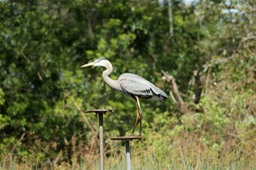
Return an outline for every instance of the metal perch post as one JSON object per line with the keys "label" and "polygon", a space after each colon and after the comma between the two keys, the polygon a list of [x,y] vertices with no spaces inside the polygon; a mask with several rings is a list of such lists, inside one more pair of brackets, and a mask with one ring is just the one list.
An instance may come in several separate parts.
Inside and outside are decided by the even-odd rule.
{"label": "metal perch post", "polygon": [[127,170],[130,170],[131,169],[130,156],[130,151],[129,140],[125,141],[126,155],[126,160]]}
{"label": "metal perch post", "polygon": [[123,136],[119,137],[112,137],[111,140],[120,140],[125,142],[126,158],[126,164],[127,170],[131,170],[131,160],[130,155],[131,157],[130,150],[130,141],[131,141],[135,139],[137,139],[141,140],[142,138],[142,136]]}
{"label": "metal perch post", "polygon": [[92,110],[84,111],[87,113],[96,113],[98,115],[99,121],[99,131],[100,147],[100,170],[104,170],[104,153],[103,148],[104,150],[103,137],[103,114],[104,114],[108,112],[112,112],[112,110],[100,109],[96,109]]}

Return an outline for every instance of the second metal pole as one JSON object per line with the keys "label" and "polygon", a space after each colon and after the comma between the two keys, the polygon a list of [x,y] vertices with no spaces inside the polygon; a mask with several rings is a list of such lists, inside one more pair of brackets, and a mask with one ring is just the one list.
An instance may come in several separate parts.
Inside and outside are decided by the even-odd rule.
{"label": "second metal pole", "polygon": [[100,141],[100,170],[104,170],[104,163],[103,158],[104,154],[103,147],[103,114],[98,113],[99,121],[99,128],[100,134],[99,132],[100,137],[99,135]]}
{"label": "second metal pole", "polygon": [[130,155],[130,151],[129,140],[127,140],[125,141],[126,155],[126,160],[127,170],[131,170],[131,163],[130,160],[131,162]]}

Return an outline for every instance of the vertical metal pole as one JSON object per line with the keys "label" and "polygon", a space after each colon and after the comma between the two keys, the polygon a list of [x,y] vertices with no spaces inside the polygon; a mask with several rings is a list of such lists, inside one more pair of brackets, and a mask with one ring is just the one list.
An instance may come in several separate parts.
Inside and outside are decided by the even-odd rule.
{"label": "vertical metal pole", "polygon": [[104,170],[104,166],[103,155],[104,157],[103,148],[103,114],[99,113],[98,112],[99,122],[99,130],[100,132],[99,136],[100,140],[100,170]]}
{"label": "vertical metal pole", "polygon": [[130,151],[129,140],[127,140],[125,141],[126,155],[126,160],[127,170],[131,170],[130,154]]}

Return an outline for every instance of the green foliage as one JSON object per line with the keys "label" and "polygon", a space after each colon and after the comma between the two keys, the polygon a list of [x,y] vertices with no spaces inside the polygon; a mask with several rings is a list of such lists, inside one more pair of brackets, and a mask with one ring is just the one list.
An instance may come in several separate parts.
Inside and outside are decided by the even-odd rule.
{"label": "green foliage", "polygon": [[[97,122],[95,117],[83,111],[95,108],[113,108],[113,113],[106,114],[104,120],[107,156],[111,160],[111,153],[118,157],[120,152],[118,144],[114,144],[109,140],[109,136],[125,135],[130,134],[135,119],[136,109],[134,100],[121,93],[114,91],[105,84],[101,76],[102,68],[96,68],[80,69],[81,65],[96,58],[108,58],[113,64],[114,68],[112,78],[117,79],[119,75],[125,72],[131,72],[146,78],[167,92],[170,90],[168,84],[161,77],[161,70],[165,70],[174,76],[184,99],[191,114],[182,114],[170,97],[165,103],[148,100],[140,100],[143,111],[143,133],[145,137],[143,144],[139,143],[134,147],[138,156],[143,156],[147,153],[155,153],[145,158],[145,162],[151,160],[165,163],[169,167],[175,167],[170,161],[158,156],[173,154],[175,159],[182,160],[183,165],[177,167],[185,167],[196,168],[192,158],[198,152],[188,149],[199,145],[201,151],[225,155],[224,151],[232,154],[239,142],[246,145],[248,151],[256,148],[250,144],[255,143],[256,123],[255,115],[256,105],[255,100],[256,82],[255,22],[254,2],[251,0],[246,3],[238,1],[230,1],[230,8],[239,6],[238,13],[222,12],[228,9],[226,3],[217,1],[200,1],[192,5],[186,5],[179,1],[172,2],[174,37],[169,36],[168,4],[159,5],[154,1],[118,1],[98,2],[90,0],[84,1],[77,0],[71,1],[43,1],[35,0],[33,1],[0,1],[0,18],[2,22],[0,27],[0,150],[3,158],[7,155],[20,161],[28,159],[33,160],[40,167],[47,159],[51,164],[63,162],[67,163],[86,160],[92,164],[98,152],[97,139]],[[199,70],[204,81],[202,95],[199,104],[194,104],[190,96],[193,92],[192,74],[194,70]],[[188,151],[189,157],[183,160],[187,156],[175,155],[181,148],[184,154]],[[157,165],[151,165],[157,169],[167,168]],[[202,167],[207,166],[201,159]]]}

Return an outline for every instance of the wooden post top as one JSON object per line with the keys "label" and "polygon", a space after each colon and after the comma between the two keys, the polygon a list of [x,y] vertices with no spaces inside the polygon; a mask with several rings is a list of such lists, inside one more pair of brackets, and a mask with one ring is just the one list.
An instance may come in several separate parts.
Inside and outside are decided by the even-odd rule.
{"label": "wooden post top", "polygon": [[112,109],[91,109],[93,110],[88,110],[84,112],[87,113],[95,113],[104,114],[108,112],[112,112]]}
{"label": "wooden post top", "polygon": [[142,139],[142,136],[138,136],[135,135],[131,136],[125,136],[115,137],[111,137],[111,140],[118,140],[129,141],[137,139],[140,140]]}

